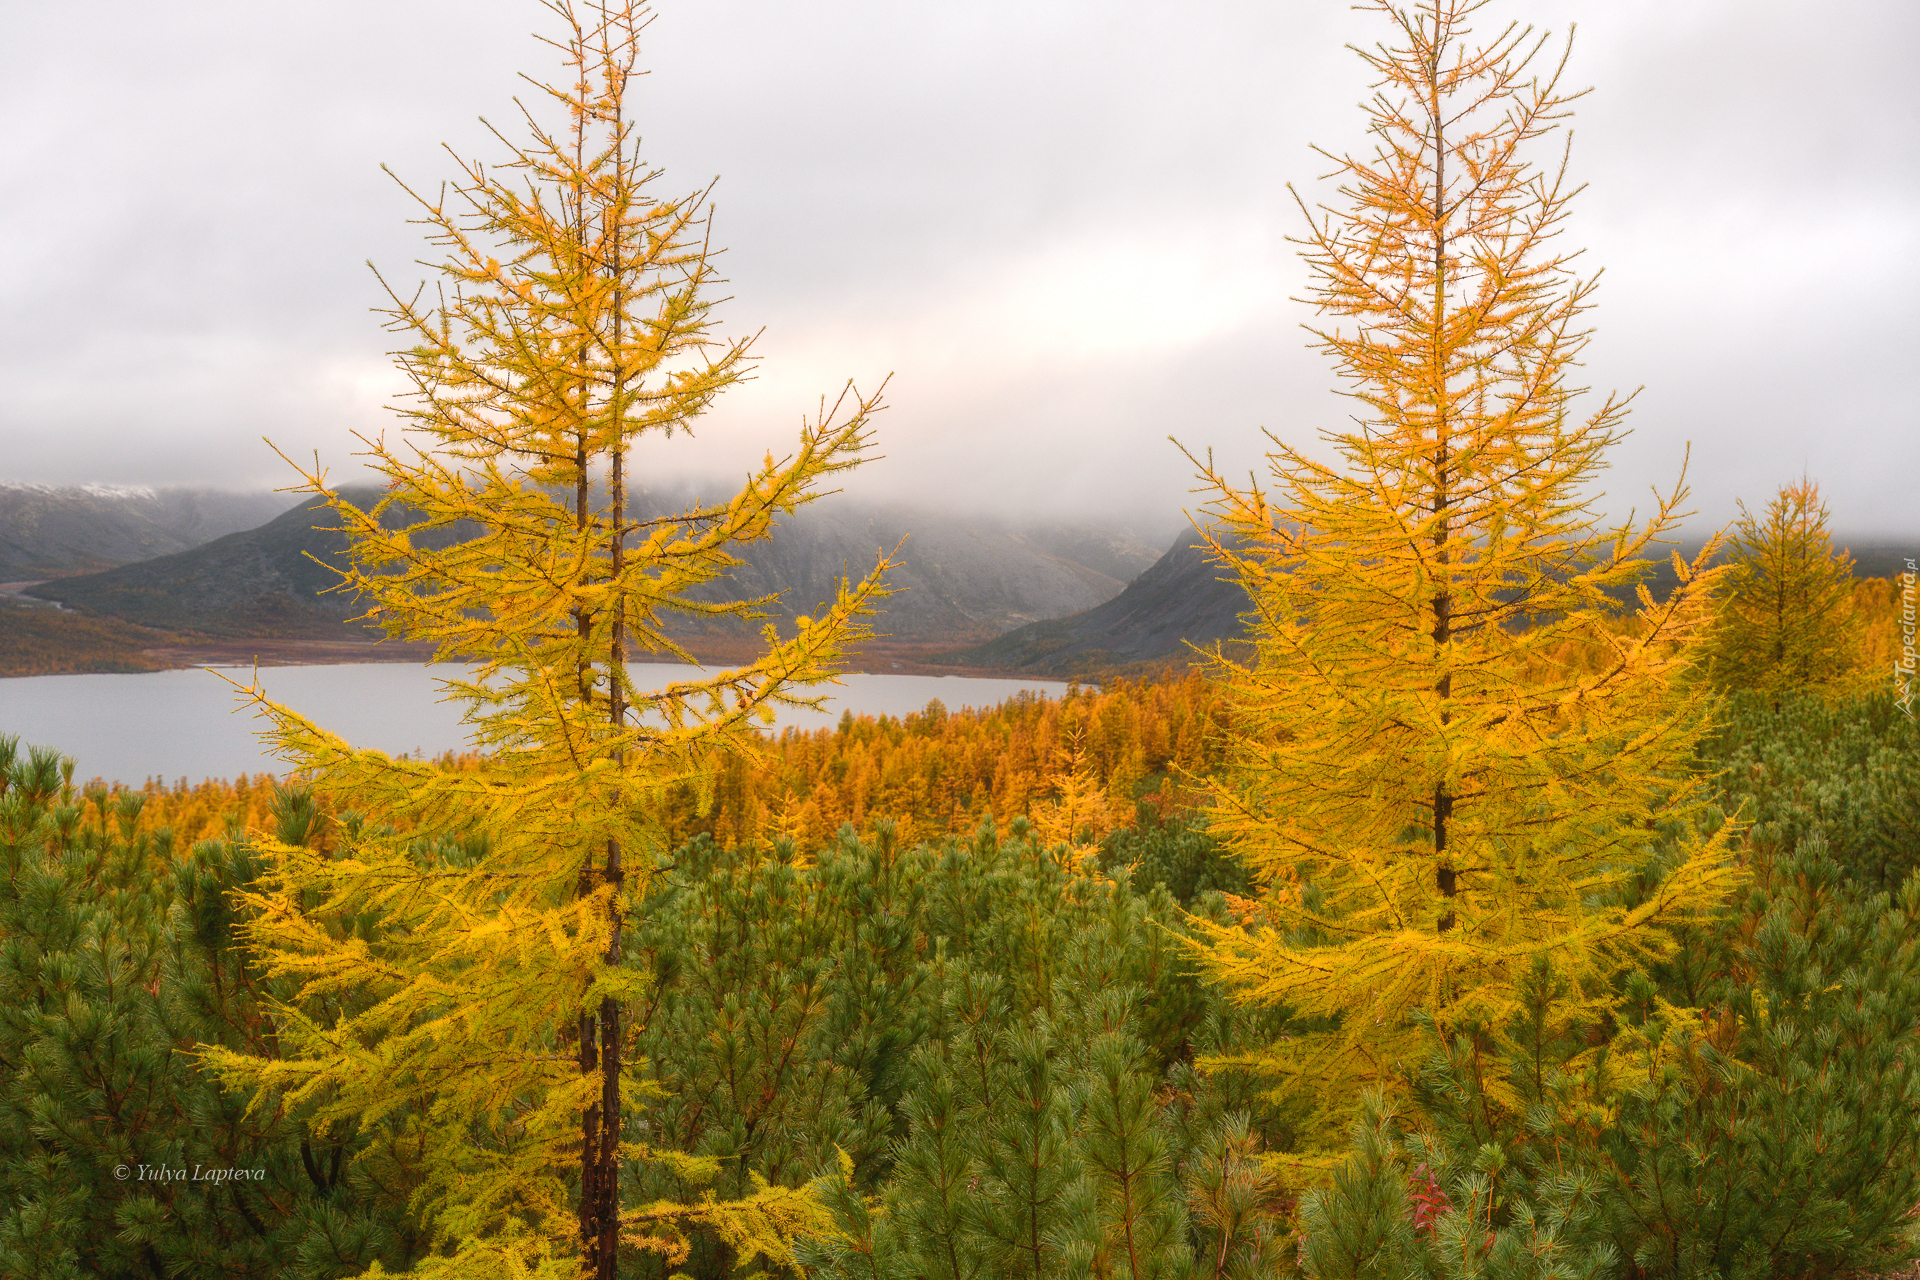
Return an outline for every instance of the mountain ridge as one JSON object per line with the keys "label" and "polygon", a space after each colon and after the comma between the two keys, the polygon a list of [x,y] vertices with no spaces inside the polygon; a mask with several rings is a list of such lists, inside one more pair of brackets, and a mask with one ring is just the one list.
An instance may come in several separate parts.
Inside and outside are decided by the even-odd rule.
{"label": "mountain ridge", "polygon": [[40,580],[100,571],[124,564],[189,550],[228,534],[254,528],[296,505],[287,495],[264,492],[235,492],[210,488],[101,485],[53,485],[0,480],[0,583]]}
{"label": "mountain ridge", "polygon": [[[1030,623],[971,647],[940,655],[940,660],[953,666],[1014,671],[1057,678],[1094,679],[1192,660],[1198,651],[1249,639],[1243,616],[1252,609],[1250,600],[1227,568],[1213,563],[1199,534],[1189,530],[1176,537],[1164,555],[1115,597],[1078,614]],[[1891,577],[1905,568],[1905,550],[1896,544],[1869,539],[1836,540],[1836,546],[1846,548],[1854,561],[1854,578]],[[1671,558],[1652,555],[1646,585],[1655,598],[1663,598],[1679,585]],[[1691,560],[1706,544],[1695,538],[1667,548]],[[1632,603],[1631,590],[1615,593],[1623,607]],[[1723,563],[1729,554],[1724,548],[1714,563]]]}
{"label": "mountain ridge", "polygon": [[1012,670],[1064,678],[1087,678],[1188,658],[1194,645],[1202,649],[1245,636],[1241,615],[1251,607],[1247,595],[1228,571],[1213,563],[1199,534],[1189,530],[1176,537],[1166,552],[1114,597],[1080,613],[1057,619],[1037,621],[975,646],[943,656],[953,665]]}
{"label": "mountain ridge", "polygon": [[[899,641],[948,644],[984,639],[1037,619],[1079,611],[1114,594],[1155,559],[1153,545],[1122,529],[1047,521],[1028,524],[936,514],[901,506],[821,502],[784,521],[771,538],[735,549],[742,562],[728,578],[709,584],[696,595],[710,601],[775,596],[768,617],[775,622],[816,611],[819,603],[832,598],[839,576],[868,571],[881,551],[899,551],[876,630]],[[256,528],[227,535],[196,548],[89,574],[65,577],[27,588],[26,595],[142,626],[219,638],[367,641],[380,633],[349,621],[364,607],[332,588],[337,580],[325,562],[344,563],[346,539],[328,528],[316,497]],[[746,640],[763,624],[684,616],[669,619],[676,640]],[[659,496],[636,495],[636,513],[663,514],[676,508]],[[340,492],[363,507],[379,499],[379,490],[350,487]]]}

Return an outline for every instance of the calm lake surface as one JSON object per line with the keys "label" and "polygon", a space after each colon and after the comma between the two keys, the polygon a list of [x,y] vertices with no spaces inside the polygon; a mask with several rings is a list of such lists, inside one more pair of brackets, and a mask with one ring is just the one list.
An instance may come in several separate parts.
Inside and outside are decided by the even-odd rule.
{"label": "calm lake surface", "polygon": [[[263,753],[255,735],[258,724],[235,700],[233,687],[213,669],[194,669],[123,675],[68,675],[0,679],[0,734],[18,735],[22,745],[51,746],[76,759],[75,781],[97,777],[138,785],[150,777],[168,782],[283,770],[283,764]],[[469,745],[458,708],[441,702],[438,677],[449,669],[413,664],[347,664],[261,668],[260,681],[267,694],[359,746],[393,753],[423,751],[430,755]],[[1056,698],[1067,686],[1061,682],[987,678],[851,674],[830,687],[823,711],[783,710],[776,727],[809,729],[833,725],[842,713],[902,716],[920,710],[935,697],[952,710],[995,705],[1025,690]],[[638,664],[633,669],[636,685],[653,688],[684,676],[686,667]],[[247,668],[227,672],[244,683],[252,672]]]}

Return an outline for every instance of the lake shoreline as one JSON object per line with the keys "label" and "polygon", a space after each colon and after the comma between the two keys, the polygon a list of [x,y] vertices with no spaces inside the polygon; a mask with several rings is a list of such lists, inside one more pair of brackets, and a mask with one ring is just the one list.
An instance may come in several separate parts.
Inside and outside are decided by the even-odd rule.
{"label": "lake shoreline", "polygon": [[[109,779],[136,786],[141,779],[224,778],[284,771],[285,766],[261,740],[257,711],[231,682],[262,685],[267,696],[359,748],[420,760],[473,750],[472,726],[464,720],[465,705],[447,698],[443,681],[462,677],[468,667],[403,661],[299,661],[253,668],[251,653],[241,655],[239,666],[212,664],[134,673],[60,674],[0,681],[0,734],[15,736],[24,745],[52,748],[76,760],[76,777]],[[778,706],[767,732],[831,730],[843,714],[901,717],[920,712],[935,698],[950,709],[993,706],[1018,696],[1061,697],[1071,683],[1028,677],[983,677],[977,672],[911,672],[890,668],[879,672],[846,671],[837,682],[805,691],[823,698],[819,707]],[[683,663],[635,663],[629,669],[637,687],[652,690],[699,676]],[[305,648],[295,654],[310,659],[336,650]],[[202,651],[202,659],[226,656]]]}
{"label": "lake shoreline", "polygon": [[[216,666],[252,666],[268,667],[386,663],[430,664],[434,655],[433,645],[414,642],[266,639],[213,640],[158,647],[142,651],[170,669]],[[995,678],[1023,678],[1029,674],[1013,668],[1003,669],[961,665],[942,660],[969,641],[896,642],[879,639],[850,653],[844,669],[848,674],[949,675]],[[763,640],[742,638],[689,641],[683,646],[704,667],[745,666],[765,651]],[[681,658],[665,651],[645,651],[628,655],[633,664],[672,663]]]}
{"label": "lake shoreline", "polygon": [[[139,656],[151,663],[150,670],[181,670],[211,667],[282,667],[372,664],[426,664],[434,658],[434,646],[415,642],[263,638],[196,638],[139,649]],[[993,678],[1023,678],[1030,675],[1017,669],[956,664],[943,660],[970,641],[963,639],[925,642],[874,641],[850,654],[843,671],[850,674],[947,675]],[[765,648],[758,638],[689,641],[685,647],[701,665],[711,667],[747,665]],[[104,662],[59,672],[0,671],[0,682],[57,674],[126,674],[128,667]],[[676,662],[679,656],[661,651],[633,653],[629,660],[637,664]]]}
{"label": "lake shoreline", "polygon": [[[432,644],[381,638],[358,639],[319,635],[220,636],[142,626],[23,594],[40,581],[0,583],[0,610],[17,623],[31,621],[38,645],[59,651],[57,664],[11,662],[0,652],[0,681],[49,675],[93,675],[216,667],[279,667],[432,662],[436,650]],[[853,649],[843,670],[849,674],[960,675],[993,678],[1029,678],[1032,674],[1011,666],[958,664],[950,660],[956,653],[995,638],[988,628],[911,641],[880,634]],[[701,666],[726,668],[750,664],[765,650],[764,640],[756,634],[674,638]],[[679,662],[682,657],[664,650],[631,653],[628,660],[637,664]],[[6,648],[7,635],[0,635],[0,649]]]}

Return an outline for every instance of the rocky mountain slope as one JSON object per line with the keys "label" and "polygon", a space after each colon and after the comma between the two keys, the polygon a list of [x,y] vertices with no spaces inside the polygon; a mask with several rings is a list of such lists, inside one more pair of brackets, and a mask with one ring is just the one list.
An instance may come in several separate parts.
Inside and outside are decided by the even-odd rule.
{"label": "rocky mountain slope", "polygon": [[[898,551],[890,582],[895,590],[875,628],[899,641],[980,641],[1037,619],[1077,612],[1109,598],[1156,559],[1153,545],[1123,529],[1055,522],[1028,524],[950,516],[829,497],[805,509],[764,543],[741,548],[742,565],[729,581],[708,588],[709,599],[781,594],[774,617],[810,614],[832,594],[838,576],[869,571],[879,550]],[[162,629],[212,636],[326,640],[371,638],[372,634],[345,621],[362,610],[342,593],[325,591],[335,579],[307,555],[337,563],[346,547],[315,499],[259,528],[226,536],[203,547],[98,573],[47,582],[29,593],[86,612]],[[677,634],[690,638],[747,636],[754,628],[691,620]],[[373,502],[374,491],[344,490],[356,502]],[[642,510],[668,509],[660,500]]]}
{"label": "rocky mountain slope", "polygon": [[[831,599],[838,579],[871,571],[877,551],[886,550],[897,561],[887,580],[893,590],[874,628],[898,641],[964,642],[985,639],[1037,620],[1078,612],[1120,593],[1126,583],[1155,562],[1154,544],[1124,530],[1058,522],[1026,524],[827,499],[803,510],[765,542],[738,550],[743,563],[728,583],[712,585],[705,594],[716,599],[783,593],[775,616],[813,613],[820,602]],[[738,625],[713,628],[719,634],[741,634]]]}
{"label": "rocky mountain slope", "polygon": [[[259,527],[227,535],[195,549],[133,563],[102,572],[59,579],[28,589],[27,594],[92,614],[159,629],[208,635],[313,639],[372,639],[376,634],[344,622],[362,610],[340,592],[325,592],[337,579],[308,555],[335,562],[345,553],[345,538],[323,527],[332,521],[313,498]],[[377,495],[370,490],[353,495],[370,503]]]}
{"label": "rocky mountain slope", "polygon": [[294,505],[294,499],[274,493],[236,493],[194,488],[161,489],[91,485],[61,487],[0,482],[0,582],[32,581],[95,571],[187,550],[231,533],[254,528]]}
{"label": "rocky mountain slope", "polygon": [[1030,624],[944,659],[957,665],[1020,670],[1061,677],[1090,677],[1134,665],[1181,659],[1191,652],[1189,644],[1205,647],[1244,634],[1240,616],[1250,608],[1247,597],[1236,581],[1208,558],[1197,536],[1190,529],[1175,539],[1165,554],[1114,598],[1072,616]]}

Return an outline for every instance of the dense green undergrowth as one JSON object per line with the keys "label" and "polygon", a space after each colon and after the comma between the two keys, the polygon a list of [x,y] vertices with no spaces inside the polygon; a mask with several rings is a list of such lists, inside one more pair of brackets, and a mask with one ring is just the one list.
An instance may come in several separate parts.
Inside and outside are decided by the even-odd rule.
{"label": "dense green undergrowth", "polygon": [[[255,969],[237,942],[233,892],[256,875],[247,842],[237,834],[177,850],[168,831],[134,834],[143,794],[76,793],[70,763],[41,748],[20,756],[13,741],[0,736],[0,866],[8,880],[0,902],[0,1274],[12,1277],[328,1277],[357,1273],[377,1260],[395,1269],[418,1254],[418,1236],[406,1219],[407,1180],[393,1153],[364,1135],[312,1135],[268,1098],[256,1107],[216,1084],[195,1058],[196,1045],[269,1047],[274,1037],[268,1009],[282,990]],[[310,798],[286,793],[275,806],[282,838],[304,839],[314,820]]]}
{"label": "dense green undergrowth", "polygon": [[1731,694],[1719,729],[1703,746],[1704,763],[1718,772],[1726,810],[1749,824],[1746,841],[1761,861],[1792,853],[1808,836],[1819,832],[1846,885],[1861,891],[1896,892],[1920,866],[1920,725],[1887,694],[1831,703],[1809,693],[1772,699],[1755,692]]}
{"label": "dense green undergrowth", "polygon": [[[1722,811],[1748,823],[1739,837],[1752,885],[1709,926],[1681,931],[1674,954],[1650,971],[1620,974],[1624,1024],[1555,1023],[1554,974],[1535,972],[1526,1019],[1439,1042],[1401,1101],[1381,1100],[1355,1130],[1351,1162],[1302,1206],[1307,1267],[1324,1279],[1437,1277],[1733,1280],[1860,1275],[1896,1268],[1920,1254],[1920,881],[1913,823],[1920,734],[1885,694],[1847,701],[1733,694],[1701,755],[1701,768],[1718,775]],[[1499,1078],[1484,1069],[1496,1045],[1523,1067]]]}
{"label": "dense green undergrowth", "polygon": [[[1650,971],[1619,974],[1620,1012],[1585,1024],[1559,1018],[1551,969],[1535,972],[1526,1017],[1440,1043],[1413,1079],[1369,1111],[1347,1164],[1316,1188],[1288,1162],[1294,1122],[1233,1059],[1292,1030],[1285,1011],[1237,1007],[1197,979],[1186,948],[1195,918],[1222,921],[1254,887],[1193,820],[1143,818],[1095,848],[1041,848],[1026,824],[909,846],[884,826],[808,848],[691,842],[662,863],[647,909],[630,923],[627,953],[651,977],[630,1018],[654,1096],[629,1124],[629,1140],[690,1158],[630,1166],[622,1201],[634,1207],[740,1195],[762,1182],[816,1188],[832,1222],[781,1264],[704,1235],[682,1260],[633,1252],[623,1274],[696,1280],[800,1271],[825,1278],[1263,1277],[1668,1277],[1733,1280],[1860,1274],[1910,1260],[1920,1175],[1920,879],[1915,878],[1913,724],[1883,697],[1836,705],[1735,699],[1701,759],[1742,821],[1751,887]],[[271,1051],[276,983],[249,964],[232,893],[255,873],[244,834],[175,849],[166,833],[135,834],[138,798],[76,793],[57,756],[0,745],[0,850],[8,878],[0,924],[0,1274],[26,1276],[340,1276],[409,1266],[432,1233],[413,1216],[406,1114],[376,1131],[319,1135],[267,1097],[251,1108],[201,1071],[192,1047],[204,1042]],[[309,797],[289,791],[275,807],[278,837],[303,842],[322,822]],[[425,858],[460,857],[452,841],[420,846]],[[1490,1075],[1494,1048],[1522,1068]]]}

